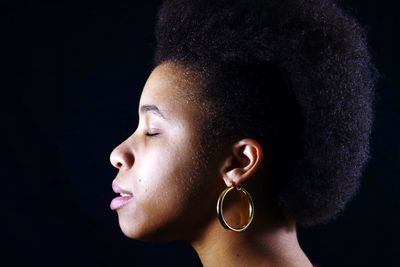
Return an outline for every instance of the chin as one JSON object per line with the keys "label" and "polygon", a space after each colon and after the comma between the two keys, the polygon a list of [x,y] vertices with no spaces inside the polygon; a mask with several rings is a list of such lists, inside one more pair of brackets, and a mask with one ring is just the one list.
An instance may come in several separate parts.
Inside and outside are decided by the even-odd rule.
{"label": "chin", "polygon": [[119,225],[121,230],[126,237],[133,239],[139,240],[143,240],[145,235],[143,229],[133,222],[132,221],[128,222],[120,219],[119,217]]}
{"label": "chin", "polygon": [[139,237],[139,235],[133,231],[131,229],[120,224],[120,226],[121,230],[126,237],[133,239],[138,239]]}
{"label": "chin", "polygon": [[125,221],[120,218],[119,221],[119,225],[124,235],[129,238],[132,239],[144,241],[169,241],[169,239],[164,236],[160,235],[159,231],[155,231],[151,229],[148,229],[150,225],[139,226],[139,225],[132,222],[133,221],[127,222]]}

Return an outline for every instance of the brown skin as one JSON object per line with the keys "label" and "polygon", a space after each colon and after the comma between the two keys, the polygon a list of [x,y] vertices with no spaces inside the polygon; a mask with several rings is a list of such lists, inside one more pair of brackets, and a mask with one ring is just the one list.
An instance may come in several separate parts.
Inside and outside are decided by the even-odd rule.
{"label": "brown skin", "polygon": [[[278,224],[263,208],[261,198],[263,191],[256,174],[260,167],[264,156],[264,151],[257,141],[249,138],[240,140],[211,156],[205,151],[201,141],[201,127],[206,115],[200,101],[196,101],[195,89],[199,90],[198,79],[183,67],[170,63],[164,63],[154,69],[146,83],[141,96],[139,107],[139,124],[137,130],[126,140],[112,151],[110,161],[120,171],[114,181],[121,187],[134,195],[133,200],[117,210],[121,229],[130,238],[146,240],[185,240],[191,243],[197,252],[204,266],[311,266],[310,262],[298,244],[295,223],[291,222]],[[215,208],[218,196],[228,185],[240,185],[245,187],[253,196],[256,207],[254,220],[251,226],[246,232],[236,233],[225,230],[218,221]],[[150,105],[156,105],[164,117],[153,110],[141,108]],[[228,207],[223,211],[228,215],[234,211],[233,206]]]}

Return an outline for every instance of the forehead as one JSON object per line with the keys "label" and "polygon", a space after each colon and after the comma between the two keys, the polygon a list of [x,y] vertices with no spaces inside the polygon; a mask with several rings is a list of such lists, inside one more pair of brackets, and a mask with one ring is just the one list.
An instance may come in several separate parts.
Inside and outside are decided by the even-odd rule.
{"label": "forehead", "polygon": [[183,117],[192,116],[188,119],[194,119],[193,116],[200,116],[204,106],[201,102],[198,96],[198,92],[201,88],[199,79],[194,71],[172,63],[163,63],[155,68],[150,75],[143,89],[139,106],[150,105],[155,105],[164,113],[172,113],[174,117]]}
{"label": "forehead", "polygon": [[150,75],[144,87],[141,98],[141,104],[145,104],[149,101],[165,100],[176,101],[183,99],[187,101],[194,101],[194,95],[199,88],[198,83],[196,85],[196,76],[194,72],[172,63],[163,63],[155,68]]}

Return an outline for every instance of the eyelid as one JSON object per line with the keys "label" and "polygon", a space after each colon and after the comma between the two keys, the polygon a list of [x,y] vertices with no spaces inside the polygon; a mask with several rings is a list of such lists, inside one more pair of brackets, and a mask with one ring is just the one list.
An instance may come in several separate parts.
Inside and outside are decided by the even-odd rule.
{"label": "eyelid", "polygon": [[150,128],[150,129],[146,131],[145,135],[148,136],[155,136],[160,134],[160,130],[156,128]]}

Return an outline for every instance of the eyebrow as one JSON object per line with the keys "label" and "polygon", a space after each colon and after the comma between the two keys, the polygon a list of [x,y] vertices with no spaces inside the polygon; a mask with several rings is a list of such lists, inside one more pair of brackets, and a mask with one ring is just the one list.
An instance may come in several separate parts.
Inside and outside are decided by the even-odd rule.
{"label": "eyebrow", "polygon": [[153,105],[142,105],[140,108],[140,113],[149,112],[151,112],[163,118],[164,119],[165,119],[164,115],[161,112],[157,106]]}

